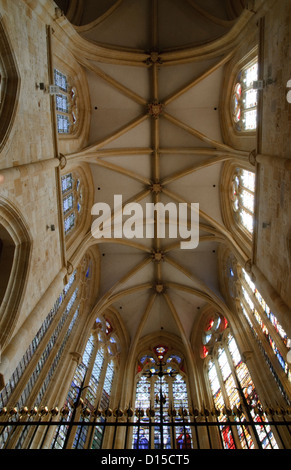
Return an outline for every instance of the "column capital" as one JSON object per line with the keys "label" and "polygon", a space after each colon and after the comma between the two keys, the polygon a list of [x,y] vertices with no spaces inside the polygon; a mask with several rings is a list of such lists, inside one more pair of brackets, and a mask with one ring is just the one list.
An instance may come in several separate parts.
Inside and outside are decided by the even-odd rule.
{"label": "column capital", "polygon": [[249,154],[249,161],[254,167],[256,164],[256,160],[257,152],[255,148],[254,150],[252,150]]}
{"label": "column capital", "polygon": [[67,163],[67,159],[64,155],[60,153],[58,157],[57,157],[59,160],[59,166],[61,170],[64,169]]}

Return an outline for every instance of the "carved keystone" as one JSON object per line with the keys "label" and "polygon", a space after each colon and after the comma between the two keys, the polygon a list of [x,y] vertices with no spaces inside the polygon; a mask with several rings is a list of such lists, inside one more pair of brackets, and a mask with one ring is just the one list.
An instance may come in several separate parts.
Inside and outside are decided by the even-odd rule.
{"label": "carved keystone", "polygon": [[159,118],[163,111],[163,106],[161,103],[157,102],[153,102],[148,104],[148,114],[154,118],[155,119]]}

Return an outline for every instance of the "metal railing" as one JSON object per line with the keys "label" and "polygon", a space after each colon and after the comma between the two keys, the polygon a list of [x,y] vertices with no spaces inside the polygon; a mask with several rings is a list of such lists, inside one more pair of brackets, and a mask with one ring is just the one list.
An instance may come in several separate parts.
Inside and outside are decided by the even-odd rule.
{"label": "metal railing", "polygon": [[[0,448],[4,449],[13,448],[32,449],[53,448],[52,443],[57,441],[58,434],[61,429],[65,430],[65,437],[62,442],[57,448],[92,448],[92,442],[94,431],[98,428],[100,437],[98,446],[102,449],[105,429],[111,429],[110,448],[165,449],[199,449],[206,448],[211,449],[226,448],[222,430],[227,430],[233,437],[233,443],[238,440],[234,438],[235,430],[239,426],[251,433],[255,448],[273,448],[270,438],[270,432],[276,436],[277,448],[287,449],[291,447],[291,407],[286,408],[272,407],[256,410],[256,418],[245,417],[241,408],[214,410],[193,408],[188,410],[182,408],[165,410],[165,415],[160,417],[153,409],[133,409],[129,407],[125,410],[108,408],[104,410],[97,408],[91,410],[80,403],[72,412],[66,405],[62,409],[45,407],[28,409],[27,407],[18,408],[1,408],[0,413]],[[80,447],[74,435],[78,429],[79,436],[82,429],[86,435],[86,443]],[[265,432],[268,441],[265,447],[258,437],[261,431]],[[147,443],[140,441],[141,431],[147,429]],[[171,443],[166,443],[161,437],[167,433]],[[120,435],[117,443],[117,433],[123,429]],[[179,434],[181,438],[179,443],[177,438]],[[234,448],[240,448],[236,444]]]}

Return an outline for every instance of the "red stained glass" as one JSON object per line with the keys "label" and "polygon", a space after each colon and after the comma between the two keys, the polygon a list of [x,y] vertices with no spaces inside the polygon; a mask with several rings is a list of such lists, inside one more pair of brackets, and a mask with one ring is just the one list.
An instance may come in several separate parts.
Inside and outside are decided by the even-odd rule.
{"label": "red stained glass", "polygon": [[222,432],[224,443],[225,448],[230,449],[235,449],[235,446],[232,434],[229,426],[223,428]]}
{"label": "red stained glass", "polygon": [[202,346],[202,358],[208,357],[207,356],[209,351],[207,347],[206,346]]}
{"label": "red stained glass", "polygon": [[207,331],[211,330],[212,326],[213,328],[214,323],[214,319],[212,317],[209,321],[207,326],[206,327],[205,331]]}

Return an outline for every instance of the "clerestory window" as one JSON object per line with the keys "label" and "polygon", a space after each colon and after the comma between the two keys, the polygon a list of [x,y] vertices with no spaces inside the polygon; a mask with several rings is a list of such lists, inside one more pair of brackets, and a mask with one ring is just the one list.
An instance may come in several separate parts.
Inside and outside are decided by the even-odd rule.
{"label": "clerestory window", "polygon": [[257,127],[257,111],[258,91],[255,83],[258,81],[258,60],[256,58],[241,70],[238,75],[234,86],[232,100],[232,115],[235,127],[239,131],[255,131]]}
{"label": "clerestory window", "polygon": [[65,235],[69,234],[74,228],[77,224],[81,213],[82,207],[82,185],[80,179],[76,173],[71,172],[62,176],[61,178],[62,196],[64,224]]}
{"label": "clerestory window", "polygon": [[253,233],[254,221],[255,187],[255,173],[251,171],[241,168],[237,168],[234,173],[232,180],[231,197],[232,207],[237,224],[241,225],[247,232],[250,237]]}
{"label": "clerestory window", "polygon": [[67,76],[58,70],[54,68],[54,81],[55,85],[59,87],[59,91],[56,95],[55,100],[56,111],[57,125],[57,129],[59,134],[69,134],[73,133],[77,122],[77,112],[76,95],[76,91],[75,87],[71,86],[69,83]]}

